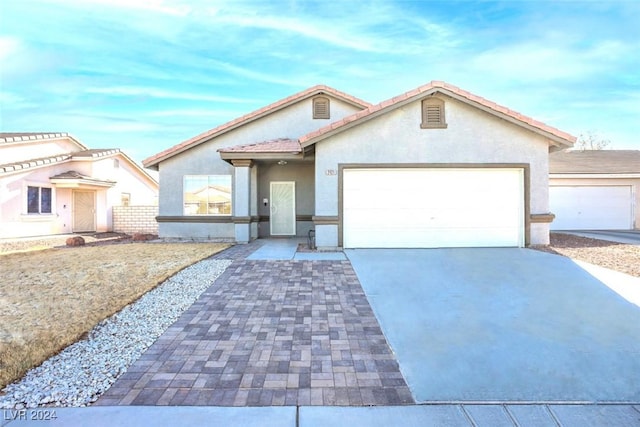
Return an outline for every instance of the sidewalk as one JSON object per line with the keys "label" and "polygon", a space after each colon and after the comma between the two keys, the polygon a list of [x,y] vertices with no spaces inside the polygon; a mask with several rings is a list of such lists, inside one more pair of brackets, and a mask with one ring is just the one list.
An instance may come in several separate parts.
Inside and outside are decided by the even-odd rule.
{"label": "sidewalk", "polygon": [[[344,426],[355,427],[400,426],[404,427],[441,426],[463,427],[538,426],[565,427],[640,426],[640,405],[522,404],[434,404],[429,405],[360,407],[320,407],[306,406],[264,407],[182,407],[130,406],[75,408],[45,408],[17,411],[3,410],[0,426],[17,427],[27,425],[78,427],[125,426],[195,426],[299,427]],[[36,418],[54,417],[53,421],[42,421]]]}

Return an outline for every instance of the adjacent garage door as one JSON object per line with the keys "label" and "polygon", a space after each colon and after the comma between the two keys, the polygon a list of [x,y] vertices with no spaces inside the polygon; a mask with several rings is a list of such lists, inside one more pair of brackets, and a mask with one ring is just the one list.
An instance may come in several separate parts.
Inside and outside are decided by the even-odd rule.
{"label": "adjacent garage door", "polygon": [[631,229],[633,212],[632,205],[632,191],[631,186],[555,186],[550,188],[550,209],[556,216],[551,225],[552,230],[602,230]]}
{"label": "adjacent garage door", "polygon": [[343,175],[343,246],[347,248],[400,248],[524,246],[524,174],[522,169],[483,169],[429,169],[403,168],[399,169],[345,169]]}

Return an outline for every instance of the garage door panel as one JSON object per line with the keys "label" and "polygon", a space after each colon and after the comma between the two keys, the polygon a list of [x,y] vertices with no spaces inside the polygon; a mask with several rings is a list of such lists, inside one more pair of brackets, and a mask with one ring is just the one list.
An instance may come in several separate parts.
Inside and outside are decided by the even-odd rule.
{"label": "garage door panel", "polygon": [[556,216],[551,226],[551,230],[587,230],[610,229],[631,229],[633,223],[632,186],[552,186],[550,190],[550,209]]}
{"label": "garage door panel", "polygon": [[448,247],[471,246],[522,246],[524,238],[524,220],[523,171],[518,169],[346,169],[343,176],[343,246],[348,247]]}

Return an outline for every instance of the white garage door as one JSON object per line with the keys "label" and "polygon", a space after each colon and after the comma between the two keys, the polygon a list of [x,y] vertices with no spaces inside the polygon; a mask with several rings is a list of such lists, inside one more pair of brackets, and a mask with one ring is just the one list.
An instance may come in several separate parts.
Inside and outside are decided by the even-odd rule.
{"label": "white garage door", "polygon": [[522,169],[422,169],[404,168],[400,169],[345,169],[343,177],[343,246],[347,248],[400,248],[524,246],[524,181]]}
{"label": "white garage door", "polygon": [[632,229],[632,193],[631,186],[555,186],[550,188],[550,210],[557,216],[551,224],[551,230],[595,230]]}

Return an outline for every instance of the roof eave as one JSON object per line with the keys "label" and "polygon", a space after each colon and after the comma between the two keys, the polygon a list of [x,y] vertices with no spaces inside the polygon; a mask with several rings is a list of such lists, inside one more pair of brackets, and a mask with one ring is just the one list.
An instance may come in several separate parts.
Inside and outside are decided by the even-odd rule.
{"label": "roof eave", "polygon": [[258,153],[240,152],[220,152],[221,159],[230,163],[234,160],[304,160],[305,157],[302,152],[262,152]]}

